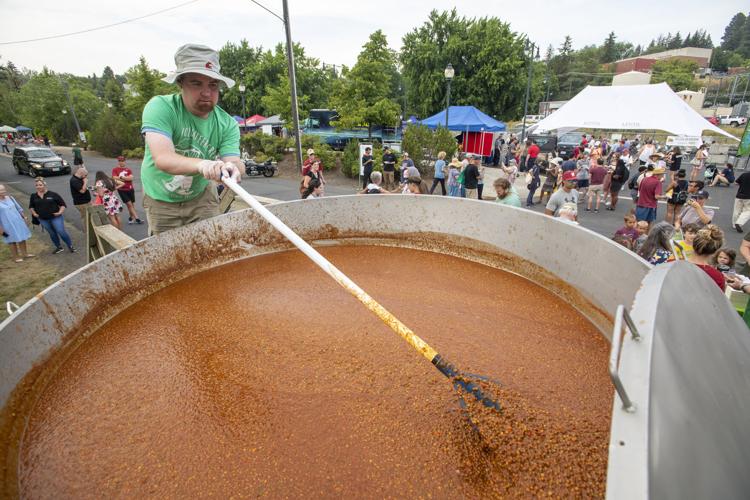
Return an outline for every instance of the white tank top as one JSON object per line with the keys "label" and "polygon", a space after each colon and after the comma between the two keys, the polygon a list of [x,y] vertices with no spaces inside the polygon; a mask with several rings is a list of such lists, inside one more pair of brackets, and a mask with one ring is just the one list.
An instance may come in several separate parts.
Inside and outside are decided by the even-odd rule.
{"label": "white tank top", "polygon": [[654,153],[655,147],[654,145],[646,145],[643,150],[643,153],[640,155],[639,160],[646,162],[648,161],[650,156]]}

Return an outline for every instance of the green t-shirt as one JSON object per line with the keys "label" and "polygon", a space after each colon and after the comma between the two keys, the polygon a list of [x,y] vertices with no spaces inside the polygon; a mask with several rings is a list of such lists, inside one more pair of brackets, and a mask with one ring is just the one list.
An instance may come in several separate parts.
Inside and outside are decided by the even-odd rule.
{"label": "green t-shirt", "polygon": [[[240,136],[238,124],[228,113],[216,106],[206,119],[195,116],[185,108],[180,93],[170,95],[154,96],[143,109],[141,133],[154,132],[167,136],[172,140],[176,153],[187,157],[213,160],[229,156],[239,156],[239,144]],[[191,175],[172,175],[158,169],[155,165],[149,148],[147,145],[141,171],[141,177],[145,194],[155,200],[178,203],[188,201],[198,197],[205,191],[209,181],[199,174]]]}
{"label": "green t-shirt", "polygon": [[499,204],[508,205],[510,206],[521,207],[521,202],[520,198],[518,194],[512,186],[511,188],[511,192],[507,194],[505,198],[501,199],[500,198],[496,198],[495,202]]}

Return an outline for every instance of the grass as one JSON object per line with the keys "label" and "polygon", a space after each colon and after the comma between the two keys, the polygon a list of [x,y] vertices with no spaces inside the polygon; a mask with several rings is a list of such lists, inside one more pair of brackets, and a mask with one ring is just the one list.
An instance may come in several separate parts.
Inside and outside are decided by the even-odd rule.
{"label": "grass", "polygon": [[[8,317],[6,306],[6,301],[11,301],[20,306],[50,285],[62,277],[58,269],[39,257],[25,260],[21,263],[16,263],[12,260],[9,245],[0,243],[0,304],[2,308],[0,312],[0,322]],[[31,237],[27,242],[29,252],[38,256],[49,253],[49,247],[38,238]]]}

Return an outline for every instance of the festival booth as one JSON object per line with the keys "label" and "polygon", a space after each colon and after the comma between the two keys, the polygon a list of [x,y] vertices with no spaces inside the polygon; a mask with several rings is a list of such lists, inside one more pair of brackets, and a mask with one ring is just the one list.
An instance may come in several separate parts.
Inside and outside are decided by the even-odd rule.
{"label": "festival booth", "polygon": [[[461,142],[463,152],[478,154],[485,156],[492,156],[493,132],[501,132],[506,130],[506,124],[491,117],[472,106],[450,106],[448,116],[448,130],[461,133]],[[445,110],[419,122],[431,129],[435,129],[439,127],[445,127],[446,121]]]}
{"label": "festival booth", "polygon": [[258,127],[257,123],[266,119],[263,115],[256,114],[244,120],[244,127],[246,131],[252,132],[257,131]]}
{"label": "festival booth", "polygon": [[668,132],[677,136],[700,138],[704,131],[711,131],[737,140],[737,138],[709,122],[692,108],[665,83],[648,85],[610,86],[588,86],[559,109],[530,128],[529,132],[542,133],[554,131],[561,133],[575,129],[636,130],[659,130]]}

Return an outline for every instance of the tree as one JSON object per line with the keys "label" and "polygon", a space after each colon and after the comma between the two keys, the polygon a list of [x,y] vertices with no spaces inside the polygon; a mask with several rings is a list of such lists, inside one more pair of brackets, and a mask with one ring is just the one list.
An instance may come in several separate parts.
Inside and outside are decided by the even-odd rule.
{"label": "tree", "polygon": [[683,41],[679,31],[672,37],[671,37],[667,45],[667,48],[671,50],[672,49],[676,49],[682,47]]}
{"label": "tree", "polygon": [[[246,85],[245,100],[245,110],[242,107],[242,97],[238,84],[221,94],[220,106],[231,114],[240,115],[245,111],[249,115],[257,113],[268,115],[280,113],[287,118],[291,113],[291,99],[289,95],[288,68],[285,44],[277,44],[273,50],[265,50],[261,47],[251,48],[244,39],[239,46],[228,43],[220,51],[220,59],[222,63],[222,73]],[[323,66],[318,59],[306,56],[303,46],[295,43],[293,47],[297,85],[298,102],[303,115],[305,109],[327,107],[335,74]],[[283,101],[282,88],[287,90],[286,105]],[[270,99],[264,99],[270,92],[274,94]]]}
{"label": "tree", "polygon": [[145,58],[141,56],[138,64],[130,68],[125,74],[129,92],[125,100],[125,106],[127,111],[131,114],[133,119],[137,119],[140,128],[140,122],[142,111],[148,101],[156,95],[162,95],[172,93],[177,91],[176,86],[167,83],[162,80],[166,75],[154,69],[150,68]]}
{"label": "tree", "polygon": [[744,13],[740,12],[734,15],[726,27],[722,39],[721,49],[730,51],[738,49],[743,38],[743,31],[745,27],[747,17]]}
{"label": "tree", "polygon": [[440,13],[433,10],[424,24],[408,33],[402,38],[403,46],[400,57],[402,73],[406,83],[409,112],[423,117],[444,109],[446,101],[446,86],[443,74],[448,63],[452,64],[455,74],[451,89],[451,103],[459,105],[474,105],[490,115],[516,119],[522,111],[527,69],[523,39],[511,30],[509,25],[494,17],[475,19],[460,18],[455,9]]}
{"label": "tree", "polygon": [[694,80],[694,73],[698,70],[698,66],[696,62],[676,59],[670,59],[656,61],[652,67],[652,83],[666,82],[675,92],[683,90],[696,90],[697,86]]}
{"label": "tree", "polygon": [[[276,86],[267,85],[265,94],[261,99],[261,103],[265,113],[268,115],[273,115],[278,114],[288,123],[292,120],[291,93],[289,78],[283,78]],[[310,107],[310,95],[298,94],[298,107],[299,119],[303,120],[308,116]]]}
{"label": "tree", "polygon": [[750,59],[750,21],[746,20],[743,25],[741,39],[737,48],[736,52],[746,59]]}
{"label": "tree", "polygon": [[356,64],[349,70],[345,68],[340,80],[336,82],[331,100],[332,105],[340,116],[335,125],[347,128],[351,128],[364,125],[368,127],[368,136],[371,137],[372,125],[397,125],[402,108],[395,102],[394,81],[397,75],[395,52],[388,47],[386,36],[379,30],[370,35],[368,42],[363,45],[363,49],[358,56]]}
{"label": "tree", "polygon": [[110,156],[116,156],[122,154],[123,150],[138,147],[141,143],[139,136],[133,134],[127,119],[112,108],[101,113],[94,124],[90,134],[91,144],[94,149],[103,154]]}
{"label": "tree", "polygon": [[600,63],[609,63],[614,61],[618,58],[616,42],[616,37],[614,32],[611,32],[605,40],[601,50]]}

